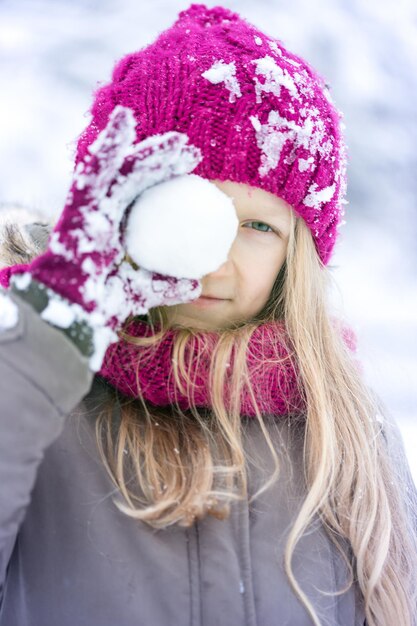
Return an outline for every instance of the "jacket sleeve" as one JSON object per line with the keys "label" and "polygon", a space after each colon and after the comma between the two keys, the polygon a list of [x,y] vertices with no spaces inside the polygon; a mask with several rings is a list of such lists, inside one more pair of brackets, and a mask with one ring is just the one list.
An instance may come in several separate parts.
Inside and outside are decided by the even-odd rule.
{"label": "jacket sleeve", "polygon": [[88,392],[92,384],[93,375],[88,366],[88,361],[61,331],[46,323],[34,309],[15,294],[8,293],[7,300],[2,300],[15,315],[12,322],[0,323],[0,602],[8,563],[17,535],[31,497],[31,492],[36,479],[37,470],[46,449],[59,435],[63,427],[65,416],[69,414]]}

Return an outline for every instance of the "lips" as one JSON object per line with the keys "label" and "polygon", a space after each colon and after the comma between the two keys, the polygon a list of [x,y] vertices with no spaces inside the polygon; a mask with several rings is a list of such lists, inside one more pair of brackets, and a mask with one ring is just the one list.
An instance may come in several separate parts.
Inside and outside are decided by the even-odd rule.
{"label": "lips", "polygon": [[225,298],[221,298],[213,296],[207,295],[201,295],[200,298],[212,299],[219,300],[225,300]]}

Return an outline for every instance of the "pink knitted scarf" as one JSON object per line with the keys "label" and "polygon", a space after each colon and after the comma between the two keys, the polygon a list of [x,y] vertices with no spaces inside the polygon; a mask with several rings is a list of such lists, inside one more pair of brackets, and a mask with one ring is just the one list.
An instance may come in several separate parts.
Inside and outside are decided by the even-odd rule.
{"label": "pink knitted scarf", "polygon": [[[138,384],[145,400],[156,406],[165,406],[177,403],[182,410],[190,409],[189,399],[176,385],[173,373],[172,350],[175,330],[170,330],[156,347],[138,347],[122,339],[109,347],[99,374],[122,393],[130,397],[138,397],[139,393]],[[276,322],[259,325],[252,335],[246,355],[248,369],[256,400],[262,414],[284,415],[305,410],[305,403],[297,381],[298,376],[296,366],[289,357],[289,352],[285,344],[285,336],[283,324]],[[185,352],[185,364],[191,363],[189,371],[195,384],[193,388],[194,402],[197,407],[211,408],[209,385],[210,357],[220,335],[214,332],[201,331],[192,339]],[[148,337],[152,335],[151,327],[135,318],[127,329],[130,335],[137,337]],[[256,416],[251,395],[246,385],[243,385],[241,395],[241,415]],[[234,349],[224,375],[224,396],[227,409],[230,405],[230,382],[235,358]],[[344,329],[344,339],[350,348],[354,342],[352,331]],[[274,359],[275,363],[268,363],[269,359]]]}

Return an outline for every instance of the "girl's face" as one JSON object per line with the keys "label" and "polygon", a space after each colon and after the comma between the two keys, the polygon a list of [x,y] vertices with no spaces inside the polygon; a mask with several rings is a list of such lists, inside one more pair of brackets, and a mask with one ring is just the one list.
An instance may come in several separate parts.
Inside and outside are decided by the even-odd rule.
{"label": "girl's face", "polygon": [[[207,330],[216,330],[229,327],[235,322],[245,322],[260,312],[267,302],[277,275],[286,257],[292,209],[289,204],[268,192],[240,183],[212,180],[217,187],[233,199],[239,223],[239,228],[226,262],[214,272],[202,277],[202,295],[195,301],[166,307],[169,321],[175,325]],[[209,296],[216,299],[208,299],[203,296]]]}

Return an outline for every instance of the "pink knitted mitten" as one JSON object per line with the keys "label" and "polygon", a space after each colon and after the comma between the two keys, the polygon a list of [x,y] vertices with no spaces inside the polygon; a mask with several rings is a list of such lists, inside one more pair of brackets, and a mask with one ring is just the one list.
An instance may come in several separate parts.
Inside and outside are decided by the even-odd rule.
{"label": "pink knitted mitten", "polygon": [[202,158],[198,148],[188,144],[188,135],[174,131],[152,136],[135,145],[135,121],[132,110],[118,105],[111,114],[107,125],[90,147],[83,160],[78,163],[64,209],[51,235],[46,252],[26,266],[17,266],[10,270],[11,288],[25,297],[40,310],[43,318],[56,326],[72,330],[68,334],[73,338],[90,330],[90,347],[83,351],[88,355],[91,369],[98,370],[109,344],[118,340],[116,333],[128,316],[145,314],[152,307],[191,301],[201,294],[201,283],[196,280],[174,278],[135,268],[127,261],[122,239],[127,209],[138,196],[148,188],[176,176],[190,173]]}

